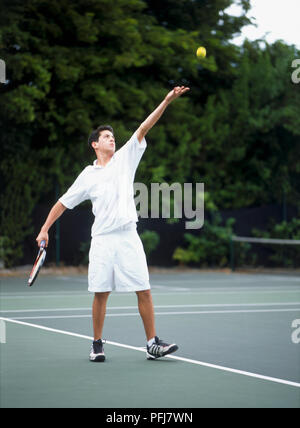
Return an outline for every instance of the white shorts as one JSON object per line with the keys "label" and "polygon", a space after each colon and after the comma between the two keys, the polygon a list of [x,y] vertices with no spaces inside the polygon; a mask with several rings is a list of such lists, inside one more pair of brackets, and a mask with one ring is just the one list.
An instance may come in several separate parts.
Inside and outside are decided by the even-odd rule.
{"label": "white shorts", "polygon": [[127,292],[132,292],[150,289],[149,275],[144,248],[136,229],[136,223],[130,223],[112,232],[96,236],[92,238],[89,256],[88,283],[89,283],[88,291],[93,292],[106,292],[110,291]]}

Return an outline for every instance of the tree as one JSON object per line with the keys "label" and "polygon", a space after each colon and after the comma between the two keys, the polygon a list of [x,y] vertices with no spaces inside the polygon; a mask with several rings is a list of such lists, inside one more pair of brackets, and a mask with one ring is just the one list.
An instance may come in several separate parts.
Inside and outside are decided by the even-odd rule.
{"label": "tree", "polygon": [[[218,208],[246,206],[267,202],[275,198],[270,185],[277,179],[291,200],[298,195],[299,167],[297,162],[299,127],[299,93],[286,77],[291,57],[299,53],[293,48],[278,44],[261,48],[259,44],[246,43],[241,50],[229,41],[248,21],[244,14],[240,17],[230,17],[226,10],[234,0],[164,0],[164,7],[155,0],[77,0],[2,0],[0,40],[1,56],[6,62],[8,84],[0,86],[1,131],[0,140],[2,155],[0,162],[1,206],[0,234],[6,236],[14,247],[21,248],[12,262],[19,260],[24,238],[32,226],[32,211],[37,203],[46,202],[51,205],[55,198],[55,185],[63,192],[94,156],[88,152],[86,141],[91,129],[103,123],[110,123],[116,130],[117,148],[126,141],[141,122],[158,104],[171,85],[182,84],[191,86],[191,93],[170,107],[148,136],[151,148],[143,158],[135,180],[146,182],[204,182]],[[195,54],[198,45],[206,45],[208,57],[199,63]],[[245,13],[249,8],[249,0],[241,0]],[[20,206],[27,207],[20,217]],[[276,169],[284,179],[279,180]],[[12,205],[11,194],[15,197]]]}
{"label": "tree", "polygon": [[206,185],[211,191],[215,202],[219,208],[236,208],[267,203],[281,202],[283,189],[290,203],[295,206],[299,200],[299,184],[300,126],[298,115],[300,100],[299,88],[290,81],[292,59],[300,53],[292,46],[287,46],[280,42],[262,47],[258,42],[246,42],[241,51],[239,65],[231,90],[219,88],[214,95],[209,96],[201,120],[200,132],[203,140],[203,149],[193,166],[195,180],[205,177]]}

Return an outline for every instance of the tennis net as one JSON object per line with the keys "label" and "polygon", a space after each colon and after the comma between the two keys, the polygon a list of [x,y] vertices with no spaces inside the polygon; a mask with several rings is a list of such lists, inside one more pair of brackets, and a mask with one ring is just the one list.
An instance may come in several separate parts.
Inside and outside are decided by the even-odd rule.
{"label": "tennis net", "polygon": [[230,262],[231,270],[233,271],[238,267],[245,267],[290,268],[300,268],[300,240],[292,239],[278,239],[253,237],[231,236],[230,241]]}

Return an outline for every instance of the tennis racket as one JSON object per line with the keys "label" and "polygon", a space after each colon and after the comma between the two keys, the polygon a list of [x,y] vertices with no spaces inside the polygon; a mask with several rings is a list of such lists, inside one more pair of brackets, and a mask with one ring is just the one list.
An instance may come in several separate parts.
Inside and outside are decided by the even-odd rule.
{"label": "tennis racket", "polygon": [[47,241],[43,240],[41,242],[39,251],[31,272],[30,275],[28,282],[28,286],[32,286],[37,277],[40,270],[45,260],[46,254],[46,250],[45,248],[46,242]]}

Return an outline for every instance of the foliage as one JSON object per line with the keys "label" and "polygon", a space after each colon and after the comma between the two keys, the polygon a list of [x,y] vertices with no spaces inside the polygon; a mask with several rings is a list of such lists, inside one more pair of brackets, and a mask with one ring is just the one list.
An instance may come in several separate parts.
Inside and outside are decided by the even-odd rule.
{"label": "foliage", "polygon": [[230,89],[218,88],[215,93],[207,97],[199,131],[201,135],[203,148],[194,163],[194,182],[205,176],[206,187],[213,193],[215,202],[221,210],[273,203],[281,203],[285,191],[287,200],[291,205],[299,204],[300,176],[299,172],[300,140],[300,124],[298,114],[300,103],[300,89],[290,81],[292,59],[300,55],[294,47],[278,42],[273,45],[262,45],[258,42],[245,42],[236,65],[236,74]]}
{"label": "foliage", "polygon": [[11,257],[14,253],[14,251],[9,239],[7,236],[0,236],[0,267],[10,266],[9,265],[9,261]]}
{"label": "foliage", "polygon": [[142,241],[146,255],[147,258],[150,257],[151,253],[156,249],[159,244],[160,240],[159,234],[157,232],[148,230],[144,230],[140,235],[140,237]]}
{"label": "foliage", "polygon": [[[234,0],[164,0],[164,7],[159,0],[77,0],[2,0],[0,23],[0,57],[5,60],[8,83],[0,86],[0,144],[2,152],[0,170],[0,234],[7,236],[14,249],[12,263],[17,263],[22,255],[22,243],[33,227],[31,214],[37,203],[48,203],[50,208],[55,199],[55,184],[64,192],[78,174],[94,157],[87,150],[87,138],[92,128],[108,122],[115,128],[117,148],[126,141],[144,119],[161,101],[170,88],[177,84],[190,86],[191,92],[171,105],[147,137],[149,145],[137,171],[136,180],[148,185],[152,182],[203,182],[219,209],[231,209],[280,201],[285,193],[288,203],[299,204],[300,172],[298,160],[300,156],[299,87],[291,82],[291,63],[300,53],[295,47],[278,42],[271,45],[247,41],[241,49],[229,42],[250,21],[244,16],[250,7],[250,0],[241,0],[244,13],[239,17],[231,17],[226,11]],[[208,57],[199,63],[194,52],[199,45],[207,47]],[[224,250],[216,257],[224,265]]]}
{"label": "foliage", "polygon": [[46,181],[45,177],[39,175],[38,162],[38,157],[28,155],[26,162],[22,161],[17,158],[9,157],[4,161],[0,162],[0,171],[5,175],[10,176],[10,180],[6,183],[6,192],[0,195],[0,207],[1,205],[0,217],[1,231],[7,238],[3,243],[4,258],[3,259],[6,267],[10,267],[14,265],[22,255],[22,246],[24,238],[32,232],[33,228],[31,224],[31,214],[39,198],[42,190]]}
{"label": "foliage", "polygon": [[[178,246],[173,253],[173,259],[178,261],[180,265],[195,265],[201,267],[225,267],[229,266],[230,260],[230,239],[234,233],[235,218],[228,218],[224,224],[220,212],[214,202],[210,193],[206,192],[204,196],[206,218],[202,229],[194,233],[185,233],[184,237],[187,245],[183,248]],[[250,248],[249,244],[242,244],[238,256],[238,262],[243,263]]]}
{"label": "foliage", "polygon": [[[274,221],[271,221],[269,227],[267,231],[263,231],[256,229],[252,231],[254,236],[263,238],[282,239],[300,240],[300,218],[293,218],[290,222],[285,221],[276,224]],[[269,259],[275,266],[299,268],[300,264],[300,245],[278,244],[266,244],[263,246],[271,249],[271,253]]]}
{"label": "foliage", "polygon": [[173,255],[173,259],[177,260],[181,264],[195,264],[202,267],[223,267],[229,265],[229,240],[233,233],[233,225],[235,220],[231,218],[227,220],[225,225],[222,225],[221,215],[217,211],[212,217],[211,221],[207,220],[197,236],[187,232],[184,236],[188,244],[187,248],[177,247]]}
{"label": "foliage", "polygon": [[79,249],[80,257],[79,264],[87,266],[89,262],[89,251],[91,242],[90,240],[86,242],[81,242],[80,245]]}

